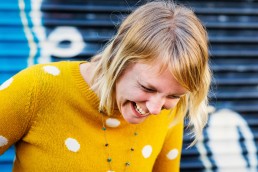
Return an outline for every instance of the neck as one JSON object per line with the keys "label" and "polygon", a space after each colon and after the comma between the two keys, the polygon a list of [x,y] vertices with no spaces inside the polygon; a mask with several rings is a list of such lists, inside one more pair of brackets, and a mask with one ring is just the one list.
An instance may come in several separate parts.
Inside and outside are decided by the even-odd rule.
{"label": "neck", "polygon": [[92,80],[94,73],[93,75],[94,68],[93,70],[94,66],[91,62],[86,62],[88,63],[84,63],[80,64],[80,72],[83,78],[87,84],[91,87],[93,85]]}

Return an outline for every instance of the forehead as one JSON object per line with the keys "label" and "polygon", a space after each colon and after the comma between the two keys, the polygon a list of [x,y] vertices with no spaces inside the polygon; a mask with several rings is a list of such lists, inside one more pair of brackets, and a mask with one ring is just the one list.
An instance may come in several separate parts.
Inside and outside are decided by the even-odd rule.
{"label": "forehead", "polygon": [[161,63],[157,62],[159,63],[137,63],[133,64],[130,66],[128,71],[130,72],[130,71],[134,72],[138,72],[139,75],[137,76],[147,76],[149,78],[160,78],[164,77],[165,78],[169,78],[173,77],[172,73],[166,68],[163,67]]}
{"label": "forehead", "polygon": [[187,92],[187,90],[179,84],[172,74],[168,69],[163,69],[161,64],[152,64],[136,63],[131,69],[132,72],[137,81],[146,86],[155,87],[155,89],[160,90],[163,92],[170,93],[178,93],[183,94]]}

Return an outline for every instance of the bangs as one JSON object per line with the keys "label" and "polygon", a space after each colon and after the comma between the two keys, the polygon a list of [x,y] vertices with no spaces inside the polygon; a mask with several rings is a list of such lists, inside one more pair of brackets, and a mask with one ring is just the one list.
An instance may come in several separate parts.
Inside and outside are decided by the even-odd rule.
{"label": "bangs", "polygon": [[199,90],[202,84],[202,79],[204,76],[204,72],[208,68],[206,63],[208,56],[208,52],[203,50],[204,48],[197,44],[196,40],[193,36],[189,37],[187,32],[181,29],[180,32],[176,29],[176,30],[172,31],[176,33],[173,39],[173,43],[171,43],[167,46],[163,46],[163,52],[161,53],[163,62],[163,66],[167,68],[178,82],[185,88],[191,92],[194,92]]}

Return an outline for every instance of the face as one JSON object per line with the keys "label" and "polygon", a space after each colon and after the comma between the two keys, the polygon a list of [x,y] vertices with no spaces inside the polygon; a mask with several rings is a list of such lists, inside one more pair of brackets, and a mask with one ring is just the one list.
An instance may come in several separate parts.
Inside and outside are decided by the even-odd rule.
{"label": "face", "polygon": [[149,64],[137,63],[128,67],[119,78],[116,83],[116,99],[117,107],[121,113],[123,117],[128,123],[137,124],[143,122],[148,116],[153,115],[158,115],[162,109],[171,109],[176,106],[181,97],[187,93],[187,90],[179,84],[168,70],[164,70],[163,72],[160,72],[160,64],[155,64],[151,65]]}

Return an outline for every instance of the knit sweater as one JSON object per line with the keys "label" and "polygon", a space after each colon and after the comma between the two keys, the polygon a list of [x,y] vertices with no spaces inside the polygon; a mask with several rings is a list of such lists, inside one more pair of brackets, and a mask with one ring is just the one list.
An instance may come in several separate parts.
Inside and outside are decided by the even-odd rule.
{"label": "knit sweater", "polygon": [[[164,172],[175,172],[179,171],[180,158],[182,146],[183,126],[182,121],[173,127],[169,127],[175,115],[176,114],[169,115],[169,111],[164,110],[158,115],[150,115],[142,124],[130,124],[125,121],[120,113],[116,111],[110,116],[98,112],[99,99],[96,94],[90,88],[81,75],[79,67],[82,62],[55,62],[55,63],[35,65],[20,72],[5,82],[0,87],[0,155],[4,153],[11,145],[15,144],[16,156],[13,167],[13,172],[88,172],[104,172],[112,169],[117,172],[127,171],[138,172],[149,172],[153,171]],[[125,162],[131,163],[126,167]],[[107,130],[102,130],[104,125]],[[106,161],[110,157],[111,162]],[[109,145],[105,145],[107,141]]]}

